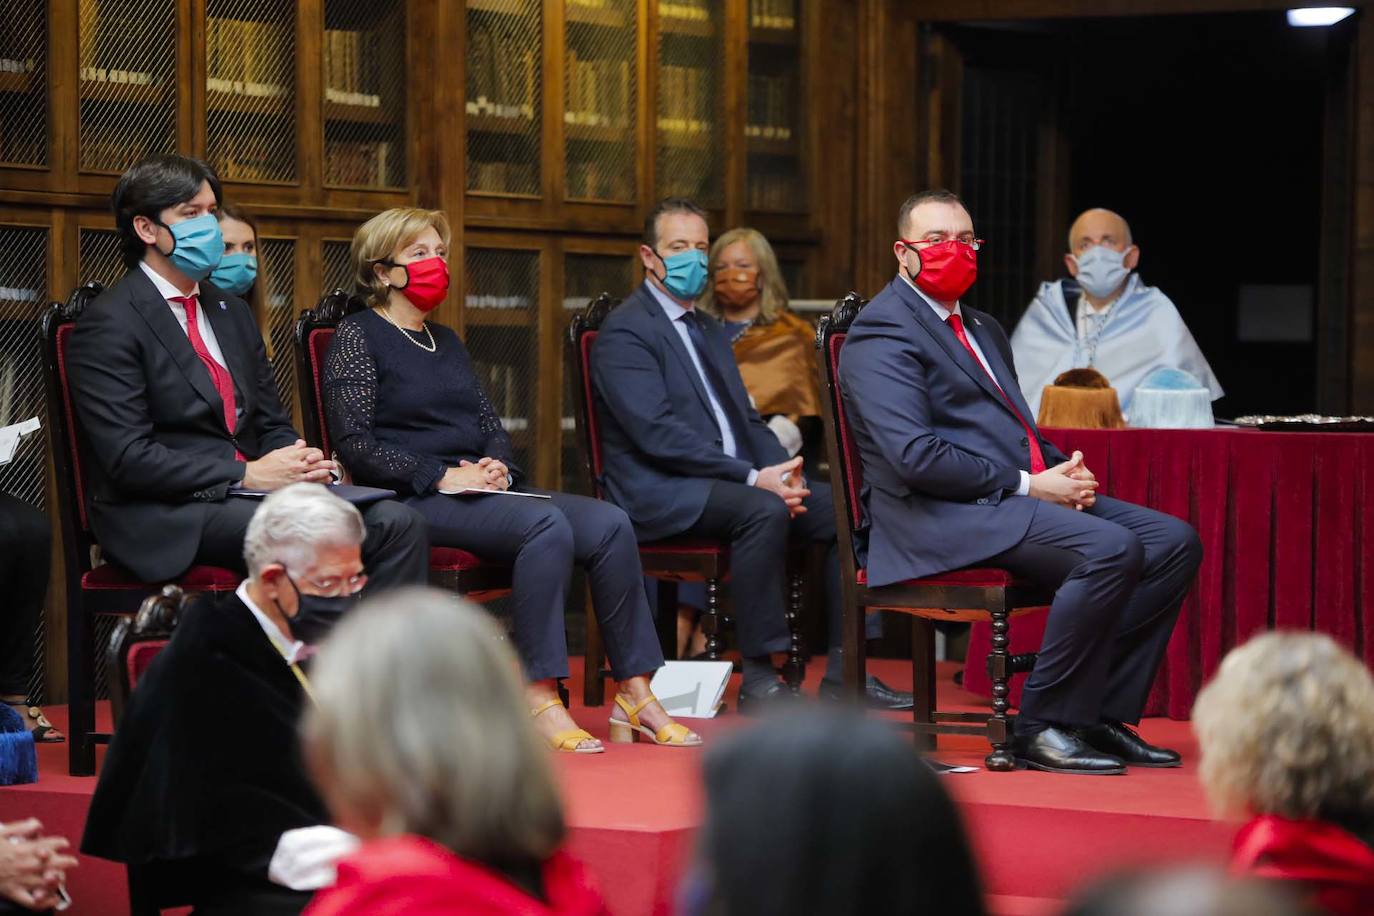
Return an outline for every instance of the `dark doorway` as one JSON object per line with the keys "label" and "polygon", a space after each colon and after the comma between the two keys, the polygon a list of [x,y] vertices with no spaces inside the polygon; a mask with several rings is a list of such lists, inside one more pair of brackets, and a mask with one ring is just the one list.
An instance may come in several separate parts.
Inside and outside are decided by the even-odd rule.
{"label": "dark doorway", "polygon": [[1068,224],[1078,212],[1096,205],[1116,210],[1127,218],[1142,252],[1140,275],[1175,302],[1228,394],[1217,406],[1218,415],[1304,412],[1316,408],[1322,212],[1329,75],[1346,57],[1346,29],[1292,29],[1281,12],[964,24],[939,28],[937,39],[959,61],[959,137],[954,180],[970,205],[979,232],[988,238],[972,303],[999,315],[1010,332],[1041,281],[1062,277]]}

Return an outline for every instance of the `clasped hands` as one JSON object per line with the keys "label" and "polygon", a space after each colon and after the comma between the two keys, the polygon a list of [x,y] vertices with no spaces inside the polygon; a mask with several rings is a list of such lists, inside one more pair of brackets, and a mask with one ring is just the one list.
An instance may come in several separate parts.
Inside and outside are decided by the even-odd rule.
{"label": "clasped hands", "polygon": [[1074,508],[1079,511],[1090,508],[1095,504],[1098,482],[1094,474],[1084,465],[1082,451],[1075,451],[1069,460],[1036,474],[1030,475],[1030,496],[1052,503]]}
{"label": "clasped hands", "polygon": [[775,493],[782,499],[788,508],[791,517],[795,517],[808,511],[802,502],[810,493],[801,470],[803,459],[799,455],[785,462],[760,469],[753,486]]}
{"label": "clasped hands", "polygon": [[509,485],[509,469],[500,460],[489,457],[484,457],[476,462],[461,459],[458,467],[448,468],[439,484],[439,489],[452,492],[464,489],[485,490],[507,490]]}
{"label": "clasped hands", "polygon": [[278,448],[255,460],[247,462],[242,484],[245,488],[272,491],[294,483],[305,482],[329,484],[337,463],[328,459],[320,449],[308,446],[303,440],[298,439],[293,445]]}
{"label": "clasped hands", "polygon": [[78,865],[76,858],[66,853],[70,843],[63,837],[42,835],[42,825],[37,819],[29,819],[0,826],[0,897],[32,910],[49,910],[61,901],[60,887],[66,881],[66,871]]}

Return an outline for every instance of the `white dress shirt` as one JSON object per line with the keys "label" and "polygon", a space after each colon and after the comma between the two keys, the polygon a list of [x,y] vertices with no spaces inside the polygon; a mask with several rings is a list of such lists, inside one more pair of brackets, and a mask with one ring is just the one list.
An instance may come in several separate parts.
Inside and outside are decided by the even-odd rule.
{"label": "white dress shirt", "polygon": [[[182,303],[172,301],[173,297],[181,297],[182,293],[168,281],[142,260],[139,265],[154,284],[167,303],[183,332],[187,333],[188,323],[186,313]],[[213,325],[207,320],[204,304],[197,299],[197,324],[200,335],[211,357],[228,372],[227,364],[214,332]],[[199,287],[197,283],[191,294],[199,297]]]}
{"label": "white dress shirt", "polygon": [[[712,410],[721,433],[722,449],[730,457],[737,457],[737,443],[728,417],[718,399],[713,386],[706,375],[688,329],[682,319],[690,311],[646,279],[644,284],[667,316],[686,349],[706,392]],[[751,470],[746,483],[752,487],[758,476],[758,470]]]}
{"label": "white dress shirt", "polygon": [[245,579],[238,587],[235,594],[252,613],[274,647],[282,657],[285,664],[290,665],[298,661],[306,646],[301,640],[288,640],[278,627],[256,604],[250,596],[248,589],[249,580]]}
{"label": "white dress shirt", "polygon": [[[956,302],[952,311],[946,308],[914,285],[904,272],[899,272],[900,278],[926,302],[940,321],[946,324],[951,314],[958,314],[963,319],[960,303]],[[965,335],[976,357],[996,387],[1005,392],[977,341],[973,334],[966,331]],[[1030,476],[1028,470],[1020,469],[1020,483],[1015,494],[1021,496],[1029,496]]]}

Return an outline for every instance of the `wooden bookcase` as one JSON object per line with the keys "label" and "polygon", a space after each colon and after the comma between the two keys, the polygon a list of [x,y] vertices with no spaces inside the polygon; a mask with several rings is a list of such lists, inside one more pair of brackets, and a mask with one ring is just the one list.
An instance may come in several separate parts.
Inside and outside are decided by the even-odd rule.
{"label": "wooden bookcase", "polygon": [[[454,226],[455,288],[436,316],[463,334],[515,441],[521,462],[539,485],[582,489],[562,340],[572,313],[601,291],[624,297],[642,277],[635,252],[645,212],[664,193],[691,194],[710,209],[714,232],[747,222],[774,239],[797,297],[839,295],[849,288],[854,249],[853,170],[824,175],[816,164],[852,168],[860,70],[857,19],[894,0],[669,0],[12,0],[0,43],[0,411],[0,424],[42,412],[36,333],[43,307],[88,280],[111,283],[124,273],[108,201],[119,172],[145,154],[174,151],[205,157],[221,172],[225,198],[254,212],[262,229],[261,267],[269,278],[269,331],[282,398],[298,417],[290,336],[294,317],[332,287],[351,285],[347,242],[363,219],[398,204],[443,208]],[[49,475],[40,459],[0,468],[0,486],[42,502]],[[841,88],[805,103],[823,67]],[[59,680],[62,639],[49,639],[51,680]],[[63,606],[58,573],[49,605]],[[849,125],[827,139],[820,125]],[[812,157],[819,143],[837,154]],[[822,60],[820,36],[833,38]]]}

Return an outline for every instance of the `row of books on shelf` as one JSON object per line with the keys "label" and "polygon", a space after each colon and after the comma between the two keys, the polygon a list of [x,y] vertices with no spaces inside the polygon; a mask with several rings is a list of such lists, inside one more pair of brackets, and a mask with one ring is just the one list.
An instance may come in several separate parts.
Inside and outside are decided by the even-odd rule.
{"label": "row of books on shelf", "polygon": [[474,99],[469,99],[465,104],[465,110],[468,115],[484,116],[529,122],[533,123],[534,113],[533,106],[529,104],[516,105],[500,104],[492,101],[485,96],[480,96]]}
{"label": "row of books on shelf", "polygon": [[[326,98],[331,101],[375,107],[380,107],[381,69],[385,51],[398,54],[399,48],[383,48],[384,37],[379,32],[336,29],[326,29],[324,35],[324,53]],[[375,103],[358,100],[377,98]],[[331,90],[339,95],[331,98]]]}
{"label": "row of books on shelf", "polygon": [[657,125],[660,132],[672,134],[699,135],[709,135],[713,130],[712,122],[695,119],[688,119],[660,117],[657,121]]}
{"label": "row of books on shelf", "polygon": [[393,184],[391,170],[395,157],[392,141],[347,141],[331,140],[326,142],[326,177],[329,183],[336,184],[368,186],[388,186]]}
{"label": "row of books on shelf", "polygon": [[478,22],[469,31],[467,54],[467,94],[469,99],[485,98],[497,105],[532,108],[537,94],[539,62],[536,49],[532,45],[536,38],[519,34],[507,27],[498,28]]}
{"label": "row of books on shelf", "polygon": [[709,0],[676,0],[669,2],[664,1],[659,4],[659,13],[661,18],[703,22],[709,22],[711,18],[711,12]]}
{"label": "row of books on shelf", "polygon": [[507,425],[507,421],[518,421],[525,425],[516,428],[525,428],[529,425],[526,416],[528,412],[520,395],[520,377],[527,367],[518,367],[509,363],[497,363],[474,359],[471,363],[476,376],[496,412],[501,418],[508,431],[512,431],[512,425]]}
{"label": "row of books on shelf", "polygon": [[534,163],[519,163],[473,160],[469,161],[469,185],[473,190],[493,192],[534,193],[539,190],[539,179],[537,167]]}
{"label": "row of books on shelf", "polygon": [[[746,98],[746,124],[761,126],[775,131],[780,128],[790,129],[789,125],[793,122],[792,100],[794,81],[790,76],[770,76],[750,74],[748,78]],[[759,134],[771,139],[776,137],[773,133]]]}
{"label": "row of books on shelf", "polygon": [[760,28],[790,30],[796,28],[796,15],[795,0],[749,0],[749,24],[751,28]]}
{"label": "row of books on shelf", "polygon": [[381,96],[374,93],[365,93],[345,91],[331,87],[325,87],[325,101],[345,105],[372,108],[381,108]]}
{"label": "row of books on shelf", "polygon": [[157,123],[150,123],[145,119],[137,125],[123,123],[116,125],[82,124],[80,136],[80,156],[82,168],[105,168],[122,171],[132,162],[139,160],[151,151],[151,145],[158,136],[170,138],[175,137],[175,126],[171,111],[159,111],[162,117],[156,119]]}
{"label": "row of books on shelf", "polygon": [[0,301],[13,302],[39,302],[42,297],[40,290],[32,288],[13,287],[0,285]]}
{"label": "row of books on shelf", "polygon": [[281,151],[282,137],[259,132],[245,133],[220,131],[211,139],[209,152],[214,161],[220,177],[224,179],[250,181],[277,180],[294,175],[294,162],[283,162],[284,156],[293,159],[294,151],[289,148],[285,154]]}
{"label": "row of books on shelf", "polygon": [[566,195],[572,198],[592,200],[632,200],[635,195],[634,181],[635,175],[633,164],[627,162],[618,167],[598,162],[569,159],[566,169]]}
{"label": "row of books on shelf", "polygon": [[659,78],[660,120],[703,122],[709,121],[713,115],[715,84],[714,74],[705,68],[670,65],[660,66]]}
{"label": "row of books on shelf", "polygon": [[[175,31],[173,4],[167,3],[150,4],[101,0],[79,0],[80,37],[78,54],[80,67],[107,70],[121,68],[131,61],[152,61],[166,58],[168,72],[172,69]],[[134,82],[112,79],[108,81]]]}
{"label": "row of books on shelf", "polygon": [[792,127],[785,125],[757,124],[746,124],[744,130],[745,138],[787,141],[792,138]]}
{"label": "row of books on shelf", "polygon": [[257,98],[282,98],[289,94],[288,88],[281,85],[207,76],[206,83],[207,91]]}
{"label": "row of books on shelf", "polygon": [[630,60],[596,59],[580,58],[574,49],[569,49],[567,56],[567,109],[564,120],[568,123],[601,126],[627,127],[631,122],[633,101],[633,65]]}
{"label": "row of books on shelf", "polygon": [[80,78],[84,81],[103,83],[125,84],[154,86],[160,85],[160,81],[155,74],[144,71],[133,71],[115,68],[106,68],[90,66],[82,66],[80,70]]}
{"label": "row of books on shelf", "polygon": [[4,57],[0,57],[0,72],[11,73],[32,73],[36,68],[37,63],[36,59],[32,57],[28,57],[22,60]]}
{"label": "row of books on shelf", "polygon": [[529,309],[533,303],[529,296],[523,295],[468,294],[465,298],[465,307],[471,309]]}
{"label": "row of books on shelf", "polygon": [[[206,18],[205,55],[207,82],[211,78],[244,85],[271,86],[289,78],[294,67],[294,35],[292,27],[284,23],[216,17]],[[285,90],[275,85],[284,94]]]}

